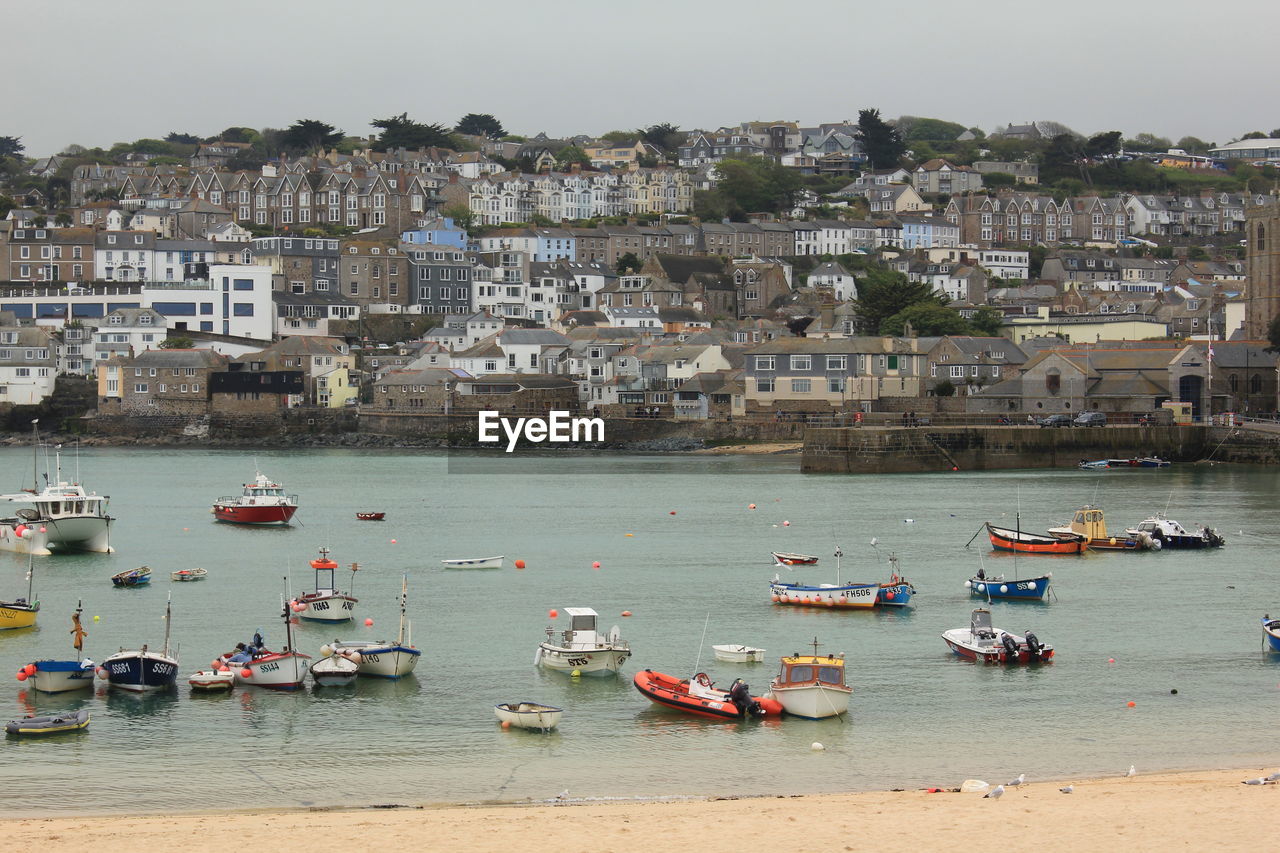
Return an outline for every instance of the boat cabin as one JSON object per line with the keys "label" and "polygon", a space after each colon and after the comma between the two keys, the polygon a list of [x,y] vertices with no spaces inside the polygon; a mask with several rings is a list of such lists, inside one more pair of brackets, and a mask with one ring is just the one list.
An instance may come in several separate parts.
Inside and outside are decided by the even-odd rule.
{"label": "boat cabin", "polygon": [[992,623],[991,612],[985,609],[976,609],[972,612],[971,621],[971,635],[974,642],[980,645],[994,645],[996,641],[996,633]]}
{"label": "boat cabin", "polygon": [[337,589],[335,581],[335,571],[338,566],[337,562],[328,559],[329,549],[322,546],[320,550],[320,557],[310,562],[311,567],[315,570],[315,586],[317,594],[322,593],[333,594]]}
{"label": "boat cabin", "polygon": [[821,684],[845,687],[845,662],[842,656],[797,655],[790,657],[782,657],[780,673],[773,683],[777,687],[792,687],[810,684]]}
{"label": "boat cabin", "polygon": [[1071,531],[1090,540],[1104,540],[1109,538],[1106,529],[1103,511],[1094,507],[1086,505],[1076,512],[1069,526]]}

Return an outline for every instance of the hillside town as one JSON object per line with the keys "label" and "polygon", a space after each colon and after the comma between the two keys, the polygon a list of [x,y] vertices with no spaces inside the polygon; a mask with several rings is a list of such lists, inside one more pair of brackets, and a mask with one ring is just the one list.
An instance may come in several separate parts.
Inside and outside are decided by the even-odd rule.
{"label": "hillside town", "polygon": [[39,157],[24,157],[18,137],[0,137],[0,407],[39,406],[68,378],[92,384],[100,415],[199,417],[327,409],[422,417],[497,408],[518,413],[563,409],[620,418],[854,423],[873,416],[913,423],[932,417],[1025,423],[1095,410],[1127,423],[1185,403],[1181,416],[1200,419],[1224,413],[1271,418],[1277,410],[1280,209],[1275,192],[1280,134],[1253,133],[1226,145],[1101,134],[1086,138],[1048,122],[1014,123],[987,133],[931,119],[885,121],[864,109],[856,122],[747,121],[735,127],[682,131],[668,125],[598,138],[515,137],[481,125],[415,148],[394,145],[390,131],[416,125],[401,115],[379,137],[353,138],[304,120],[278,135],[313,130],[306,143],[263,149],[263,134],[237,127],[209,140],[186,136]]}

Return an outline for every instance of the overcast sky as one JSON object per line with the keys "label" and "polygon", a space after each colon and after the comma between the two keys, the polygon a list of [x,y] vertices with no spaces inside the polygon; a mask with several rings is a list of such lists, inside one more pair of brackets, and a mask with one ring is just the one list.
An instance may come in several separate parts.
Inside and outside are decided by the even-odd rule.
{"label": "overcast sky", "polygon": [[204,4],[154,0],[7,2],[4,6],[6,69],[0,84],[0,135],[21,136],[30,157],[54,153],[72,143],[93,147],[180,131],[208,137],[229,126],[284,127],[299,118],[320,118],[355,136],[370,134],[369,120],[407,111],[414,120],[452,125],[467,112],[493,113],[512,134],[596,134],[664,122],[706,130],[750,120],[794,120],[806,124],[856,118],[859,108],[877,107],[886,118],[907,114],[941,118],[989,130],[1011,123],[1053,119],[1085,134],[1112,129],[1223,142],[1249,131],[1280,128],[1280,95],[1272,40],[1280,14],[1274,0],[1237,0],[1225,7],[1187,0],[1072,0],[1062,3],[931,0],[873,3],[863,0],[655,0],[626,3],[494,0],[452,3],[411,0],[227,0]]}

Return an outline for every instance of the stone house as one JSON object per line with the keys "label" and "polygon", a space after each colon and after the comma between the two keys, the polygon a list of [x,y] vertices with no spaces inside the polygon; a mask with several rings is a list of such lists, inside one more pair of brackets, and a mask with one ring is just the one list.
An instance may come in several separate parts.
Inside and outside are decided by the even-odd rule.
{"label": "stone house", "polygon": [[226,370],[229,361],[227,357],[211,350],[182,349],[145,350],[135,355],[110,358],[97,367],[99,410],[105,414],[198,416],[210,413],[212,375]]}

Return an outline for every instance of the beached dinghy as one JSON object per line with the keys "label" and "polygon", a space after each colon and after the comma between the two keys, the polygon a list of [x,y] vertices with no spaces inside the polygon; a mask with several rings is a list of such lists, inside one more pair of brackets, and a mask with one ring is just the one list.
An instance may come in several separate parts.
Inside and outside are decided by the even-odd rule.
{"label": "beached dinghy", "polygon": [[82,730],[87,728],[90,722],[90,711],[83,709],[67,711],[52,715],[32,716],[10,721],[4,726],[8,735],[25,736],[54,734]]}
{"label": "beached dinghy", "polygon": [[556,727],[562,718],[563,710],[557,707],[530,702],[515,702],[511,703],[500,703],[495,706],[495,715],[501,723],[520,728],[547,731]]}

